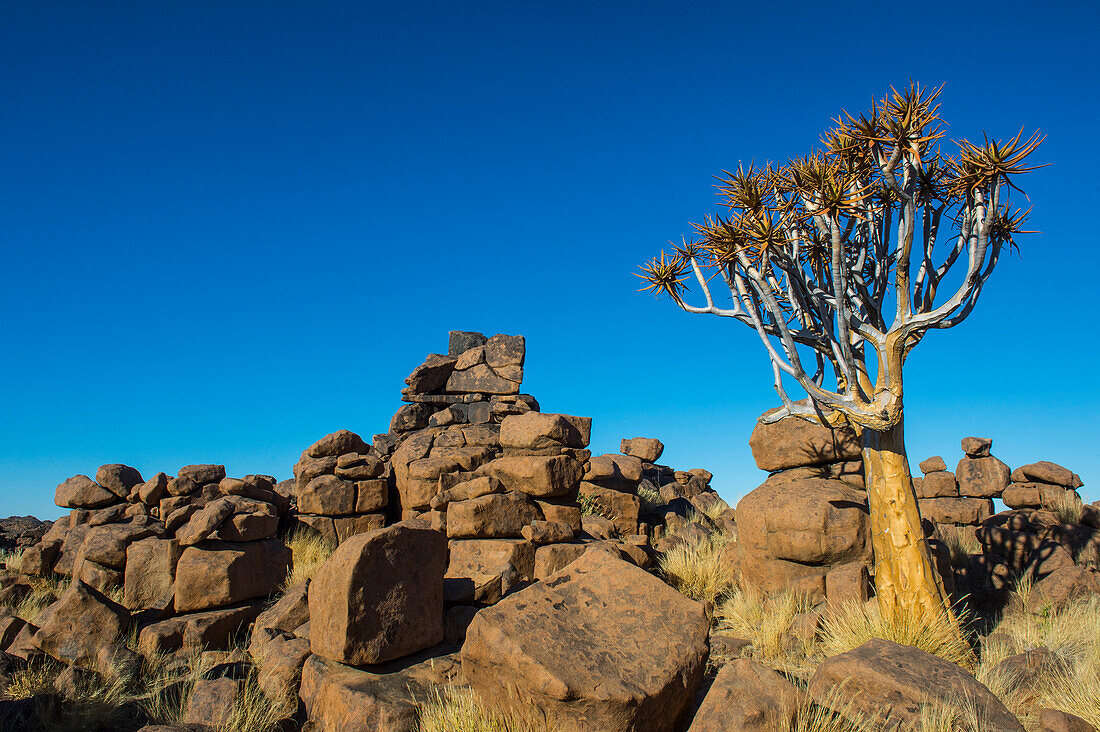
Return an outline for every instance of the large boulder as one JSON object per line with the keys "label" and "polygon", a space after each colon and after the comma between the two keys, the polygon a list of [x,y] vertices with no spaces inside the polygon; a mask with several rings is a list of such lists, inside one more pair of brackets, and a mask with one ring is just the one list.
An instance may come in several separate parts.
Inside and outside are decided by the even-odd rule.
{"label": "large boulder", "polygon": [[453,502],[448,505],[446,530],[448,538],[518,538],[523,527],[543,517],[538,505],[524,493],[513,491],[501,494],[494,493],[462,501]]}
{"label": "large boulder", "polygon": [[1019,467],[1011,473],[1011,481],[1016,482],[1034,482],[1058,485],[1071,489],[1075,489],[1083,486],[1083,482],[1079,476],[1063,466],[1047,461],[1040,461]]}
{"label": "large boulder", "polygon": [[68,508],[97,509],[117,503],[122,500],[117,494],[94,482],[87,475],[76,475],[56,486],[54,499],[56,506]]}
{"label": "large boulder", "polygon": [[559,414],[532,412],[508,416],[503,419],[500,426],[500,443],[502,447],[526,450],[546,450],[565,447],[574,448],[584,448],[588,444],[591,426],[591,419]]}
{"label": "large boulder", "polygon": [[695,716],[688,732],[770,732],[781,729],[793,729],[795,717],[805,695],[779,673],[748,659],[740,658],[727,663],[721,668]]}
{"label": "large boulder", "polygon": [[469,539],[451,541],[448,546],[449,550],[448,562],[444,582],[444,596],[447,603],[470,603],[493,604],[518,584],[531,580],[534,576],[535,545],[524,539]]}
{"label": "large boulder", "polygon": [[356,665],[382,663],[434,645],[443,640],[443,580],[447,556],[447,541],[441,533],[404,524],[397,525],[357,535],[342,543],[316,574],[308,590],[311,648],[313,653],[335,661]]}
{"label": "large boulder", "polygon": [[918,725],[923,707],[953,705],[959,708],[973,707],[983,719],[983,732],[1023,732],[1023,726],[993,693],[962,668],[955,664],[916,648],[881,639],[872,639],[857,648],[830,658],[821,664],[810,681],[808,691],[818,704],[831,705],[874,721],[882,729]]}
{"label": "large boulder", "polygon": [[350,431],[342,429],[323,437],[305,450],[305,455],[311,458],[335,457],[349,453],[367,453],[371,447],[358,435]]}
{"label": "large boulder", "polygon": [[556,729],[647,732],[672,729],[691,703],[702,679],[707,655],[708,622],[704,606],[680,594],[652,575],[604,552],[590,552],[544,581],[506,597],[494,606],[477,613],[468,629],[462,651],[463,672],[478,694],[495,706],[524,710],[536,708]]}
{"label": "large boulder", "polygon": [[769,480],[742,498],[736,509],[741,572],[745,583],[767,594],[793,588],[815,599],[823,599],[825,591],[825,576],[831,567],[852,562],[869,562],[871,553],[870,524],[865,494],[838,480],[810,478],[797,481]]}
{"label": "large boulder", "polygon": [[96,474],[96,483],[122,498],[128,497],[132,488],[144,482],[140,472],[135,468],[122,464],[107,464],[99,467]]}
{"label": "large boulder", "polygon": [[771,472],[806,466],[860,459],[862,455],[858,438],[849,426],[833,428],[799,417],[789,417],[773,423],[757,422],[750,438],[750,446],[755,462],[760,469]]}
{"label": "large boulder", "polygon": [[133,612],[157,607],[166,607],[174,596],[174,581],[176,565],[182,552],[178,540],[149,537],[132,543],[126,549],[126,560],[123,587],[123,605]]}
{"label": "large boulder", "polygon": [[118,641],[126,631],[130,614],[121,606],[79,580],[75,580],[67,590],[34,621],[40,625],[32,640],[33,644],[42,651],[63,663],[93,669],[98,649]]}
{"label": "large boulder", "polygon": [[180,612],[189,612],[231,605],[248,600],[266,597],[274,593],[286,578],[291,559],[291,550],[276,538],[251,542],[233,542],[209,541],[184,549],[177,563],[175,577],[175,609]]}
{"label": "large boulder", "polygon": [[555,456],[514,456],[498,458],[487,465],[489,474],[499,480],[506,490],[519,491],[538,498],[568,495],[577,489],[584,471],[582,465],[572,457],[565,455]]}
{"label": "large boulder", "polygon": [[990,498],[999,497],[1009,484],[1011,470],[1007,465],[995,457],[963,457],[956,468],[955,473],[960,496],[980,498]]}
{"label": "large boulder", "polygon": [[659,439],[653,438],[635,437],[637,438],[622,439],[620,443],[620,452],[627,455],[636,457],[647,463],[654,463],[663,455],[664,445]]}

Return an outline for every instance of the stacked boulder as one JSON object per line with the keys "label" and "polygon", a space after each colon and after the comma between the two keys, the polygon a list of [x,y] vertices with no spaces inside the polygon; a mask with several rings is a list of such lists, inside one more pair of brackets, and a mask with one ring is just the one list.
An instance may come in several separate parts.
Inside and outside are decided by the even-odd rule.
{"label": "stacked boulder", "polygon": [[320,439],[303,452],[293,471],[295,478],[294,489],[298,522],[316,531],[333,547],[359,533],[384,526],[390,494],[390,467],[379,454],[358,435],[347,430],[339,430]]}
{"label": "stacked boulder", "polygon": [[1008,508],[1021,509],[1049,509],[1067,502],[1081,505],[1081,499],[1076,489],[1082,487],[1083,482],[1077,474],[1057,464],[1045,460],[1018,467],[1010,473],[1011,482],[1003,492],[1002,499]]}
{"label": "stacked boulder", "polygon": [[740,569],[743,583],[768,595],[792,589],[813,601],[842,602],[867,599],[870,593],[869,568],[871,561],[870,521],[862,472],[861,452],[858,439],[849,426],[829,427],[797,417],[789,417],[772,423],[758,421],[749,442],[757,467],[772,473],[763,484],[743,497],[736,507]]}
{"label": "stacked boulder", "polygon": [[954,473],[948,472],[941,456],[932,457],[919,464],[924,477],[914,480],[922,517],[935,524],[962,527],[978,526],[993,514],[993,499],[1001,497],[1009,482],[1010,467],[990,454],[992,443],[990,438],[967,437],[962,440],[963,457],[958,464]]}

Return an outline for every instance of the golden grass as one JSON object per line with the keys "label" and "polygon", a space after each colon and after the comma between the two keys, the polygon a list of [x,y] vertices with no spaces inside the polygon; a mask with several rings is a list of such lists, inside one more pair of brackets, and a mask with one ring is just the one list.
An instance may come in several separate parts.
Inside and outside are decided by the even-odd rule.
{"label": "golden grass", "polygon": [[942,540],[949,550],[952,565],[957,568],[967,566],[970,555],[982,552],[982,547],[973,532],[960,527],[949,525],[940,525],[939,530]]}
{"label": "golden grass", "polygon": [[1077,493],[1073,491],[1067,490],[1048,505],[1043,507],[1055,514],[1061,523],[1069,523],[1073,524],[1080,523],[1083,512],[1083,502]]}
{"label": "golden grass", "polygon": [[0,550],[0,564],[3,564],[6,570],[10,571],[17,572],[21,569],[22,550]]}
{"label": "golden grass", "polygon": [[419,707],[419,732],[552,732],[553,728],[532,710],[525,714],[507,710],[495,709],[481,701],[473,691],[466,687],[434,692],[433,697]]}
{"label": "golden grass", "polygon": [[34,577],[30,579],[31,591],[15,608],[14,615],[28,622],[34,622],[46,607],[57,599],[71,585],[71,577],[51,574],[43,577]]}
{"label": "golden grass", "polygon": [[737,579],[722,558],[724,549],[733,539],[728,533],[714,532],[706,539],[693,542],[682,542],[661,555],[658,564],[660,571],[667,582],[683,594],[702,602],[716,603],[720,598],[732,589]]}
{"label": "golden grass", "polygon": [[653,488],[650,484],[638,485],[637,494],[641,502],[640,513],[650,513],[656,510],[660,506],[665,504],[658,489]]}
{"label": "golden grass", "polygon": [[912,646],[969,669],[975,666],[974,654],[956,619],[947,613],[905,615],[899,620],[886,619],[878,612],[877,605],[873,603],[868,606],[860,604],[849,604],[832,610],[824,616],[820,651],[827,657],[851,650],[876,637],[904,645]]}
{"label": "golden grass", "polygon": [[250,673],[243,684],[240,693],[227,722],[219,728],[218,732],[265,732],[276,728],[282,722],[291,718],[296,710],[296,698],[288,694],[277,699],[271,698],[260,689],[254,673]]}
{"label": "golden grass", "polygon": [[809,609],[809,602],[795,593],[787,592],[765,598],[758,593],[748,589],[736,589],[723,600],[717,609],[716,619],[720,627],[734,635],[752,641],[752,658],[781,671],[799,677],[807,678],[816,666],[817,654],[815,638],[796,636],[791,627],[797,615]]}
{"label": "golden grass", "polygon": [[316,531],[298,528],[290,533],[285,542],[292,552],[292,565],[287,577],[282,586],[283,592],[313,577],[316,572],[336,548]]}

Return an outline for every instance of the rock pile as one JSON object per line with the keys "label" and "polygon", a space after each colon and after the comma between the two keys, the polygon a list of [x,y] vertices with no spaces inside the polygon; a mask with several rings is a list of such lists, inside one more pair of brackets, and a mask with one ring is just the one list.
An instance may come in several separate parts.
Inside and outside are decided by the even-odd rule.
{"label": "rock pile", "polygon": [[870,588],[868,579],[871,560],[868,511],[858,439],[849,427],[830,428],[798,418],[787,418],[771,424],[758,422],[749,441],[757,466],[772,473],[763,484],[743,497],[736,507],[740,569],[743,582],[768,594],[793,588],[815,602],[826,598],[832,602],[868,599]]}
{"label": "rock pile", "polygon": [[954,473],[948,472],[942,457],[936,456],[921,462],[919,467],[924,477],[915,477],[914,482],[922,517],[936,525],[978,526],[994,512],[993,498],[1000,498],[1008,484],[1010,470],[1006,464],[990,454],[992,440],[987,438],[967,437],[962,440],[963,457],[958,464]]}
{"label": "rock pile", "polygon": [[298,522],[316,531],[333,546],[359,533],[384,526],[390,497],[390,470],[382,455],[355,433],[345,430],[339,430],[320,439],[303,452],[293,471],[295,477],[294,486]]}

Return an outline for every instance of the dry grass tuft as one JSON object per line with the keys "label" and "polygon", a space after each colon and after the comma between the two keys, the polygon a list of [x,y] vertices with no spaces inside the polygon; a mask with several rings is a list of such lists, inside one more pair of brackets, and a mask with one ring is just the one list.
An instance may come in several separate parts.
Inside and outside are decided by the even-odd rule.
{"label": "dry grass tuft", "polygon": [[544,720],[537,716],[533,709],[529,714],[520,714],[506,710],[493,709],[480,700],[472,690],[465,688],[436,692],[432,699],[419,706],[419,732],[552,732],[553,728]]}
{"label": "dry grass tuft", "polygon": [[0,550],[0,564],[4,565],[4,568],[9,571],[18,572],[21,568],[22,550]]}
{"label": "dry grass tuft", "polygon": [[14,615],[28,622],[32,622],[70,586],[71,582],[71,577],[57,575],[31,578],[31,592],[15,607]]}
{"label": "dry grass tuft", "polygon": [[292,699],[290,693],[275,700],[268,696],[261,690],[253,673],[246,678],[229,720],[217,732],[267,732],[276,728],[283,722],[292,718],[296,709],[296,698]]}
{"label": "dry grass tuft", "polygon": [[660,492],[649,484],[642,484],[638,486],[637,493],[641,502],[640,513],[651,513],[665,503],[661,496]]}
{"label": "dry grass tuft", "polygon": [[970,555],[982,552],[982,546],[972,531],[968,531],[963,528],[950,525],[940,525],[939,530],[942,540],[949,550],[952,565],[958,568],[967,566]]}
{"label": "dry grass tuft", "polygon": [[907,615],[895,622],[883,617],[873,603],[870,607],[859,604],[851,604],[832,610],[825,616],[822,631],[822,651],[827,658],[853,649],[874,638],[879,638],[914,647],[969,669],[975,666],[974,653],[962,632],[958,621],[948,613]]}
{"label": "dry grass tuft", "polygon": [[751,641],[753,658],[780,671],[799,677],[808,678],[820,659],[815,638],[797,636],[793,633],[792,626],[796,616],[809,609],[809,603],[799,595],[789,592],[765,598],[751,590],[738,589],[729,595],[717,609],[716,618],[720,626],[734,635]]}
{"label": "dry grass tuft", "polygon": [[659,561],[659,568],[666,581],[682,593],[701,602],[715,603],[724,595],[732,589],[737,579],[723,558],[725,547],[733,541],[731,535],[721,532],[714,532],[706,540],[680,543],[663,554]]}
{"label": "dry grass tuft", "polygon": [[292,565],[287,577],[282,586],[282,592],[312,578],[321,565],[325,562],[335,549],[330,542],[326,541],[318,532],[305,529],[297,528],[290,533],[285,542],[292,552]]}
{"label": "dry grass tuft", "polygon": [[1077,493],[1073,491],[1068,490],[1061,494],[1045,508],[1052,511],[1061,523],[1075,524],[1080,523],[1083,513],[1083,502]]}

